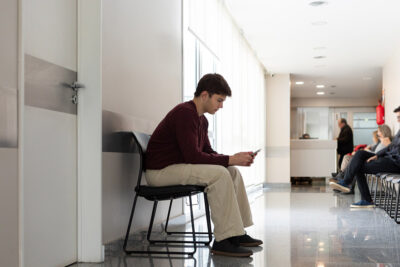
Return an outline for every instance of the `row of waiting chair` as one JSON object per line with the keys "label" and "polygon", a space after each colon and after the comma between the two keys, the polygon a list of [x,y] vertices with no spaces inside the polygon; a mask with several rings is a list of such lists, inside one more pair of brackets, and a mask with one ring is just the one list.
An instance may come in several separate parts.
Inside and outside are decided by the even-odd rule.
{"label": "row of waiting chair", "polygon": [[397,224],[400,224],[399,203],[400,205],[400,174],[386,173],[380,173],[375,175],[369,174],[367,177],[369,187],[372,198],[377,207],[381,208],[386,211],[389,216],[394,219]]}

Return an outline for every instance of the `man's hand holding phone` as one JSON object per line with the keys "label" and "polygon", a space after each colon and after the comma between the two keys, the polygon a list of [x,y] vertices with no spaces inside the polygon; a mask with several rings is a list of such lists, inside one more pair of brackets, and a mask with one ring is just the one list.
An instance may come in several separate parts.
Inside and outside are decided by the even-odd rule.
{"label": "man's hand holding phone", "polygon": [[258,153],[259,151],[260,153],[261,149],[260,149],[256,150],[256,151],[251,153],[251,154],[254,158]]}
{"label": "man's hand holding phone", "polygon": [[237,153],[234,155],[229,157],[229,165],[246,166],[250,166],[254,161],[254,159],[257,154],[261,149],[258,150],[254,152],[241,152]]}

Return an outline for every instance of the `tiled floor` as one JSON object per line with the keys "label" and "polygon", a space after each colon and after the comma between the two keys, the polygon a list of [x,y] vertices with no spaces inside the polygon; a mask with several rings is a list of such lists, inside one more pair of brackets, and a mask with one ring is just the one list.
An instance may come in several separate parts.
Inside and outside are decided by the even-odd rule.
{"label": "tiled floor", "polygon": [[[267,189],[253,196],[252,207],[255,225],[247,230],[252,235],[265,241],[262,247],[255,249],[253,257],[244,259],[215,256],[210,255],[208,247],[200,248],[193,259],[180,259],[152,257],[145,255],[141,257],[126,256],[122,251],[120,242],[108,246],[106,253],[106,261],[102,264],[78,264],[73,266],[85,267],[106,266],[106,267],[151,266],[268,266],[276,267],[327,266],[351,267],[356,266],[400,266],[400,225],[395,224],[381,209],[359,210],[353,210],[348,207],[353,201],[359,199],[359,195],[344,195],[333,193],[323,182],[318,185],[308,186],[295,186],[291,188]],[[203,217],[196,221],[198,227],[204,230],[206,225]],[[141,245],[146,243],[135,241],[131,245]],[[140,240],[144,234],[133,237]]]}

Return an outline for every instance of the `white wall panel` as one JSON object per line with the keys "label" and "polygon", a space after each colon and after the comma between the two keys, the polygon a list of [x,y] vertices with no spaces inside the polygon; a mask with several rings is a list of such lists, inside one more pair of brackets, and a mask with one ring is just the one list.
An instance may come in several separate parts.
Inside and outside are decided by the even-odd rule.
{"label": "white wall panel", "polygon": [[400,75],[399,77],[400,69],[400,44],[398,49],[388,61],[385,66],[383,70],[383,87],[385,91],[385,118],[386,122],[385,123],[391,127],[395,134],[399,128],[395,115],[392,111],[400,105]]}
{"label": "white wall panel", "polygon": [[76,72],[77,58],[77,13],[76,8],[77,4],[76,0],[37,0],[33,1],[24,1],[24,13],[25,53],[30,55],[72,70]]}
{"label": "white wall panel", "polygon": [[18,149],[14,148],[0,148],[0,266],[17,266],[18,264],[19,249],[18,240],[18,164]]}
{"label": "white wall panel", "polygon": [[170,109],[182,101],[182,72],[181,0],[168,1],[156,0],[141,0],[137,1],[125,0],[114,1],[106,0],[103,3],[103,109],[141,119],[147,120],[149,124],[156,126]]}
{"label": "white wall panel", "polygon": [[[130,119],[133,124],[131,130],[137,130],[151,133],[168,112],[182,101],[182,25],[181,0],[164,1],[160,0],[140,0],[136,1],[124,0],[115,1],[109,0],[103,0],[103,28],[102,35],[103,109]],[[120,153],[103,153],[103,242],[114,240],[124,235],[126,229],[133,196],[132,173],[138,167],[133,164],[127,167],[126,162],[133,156]],[[134,231],[148,224],[147,216],[151,211],[151,206],[144,200],[140,200],[136,210],[137,217],[134,221]],[[182,201],[176,201],[177,206],[175,210],[177,215],[182,212]],[[166,214],[168,207],[161,204],[158,209],[161,214]],[[117,130],[129,130],[125,128]]]}
{"label": "white wall panel", "polygon": [[25,110],[24,153],[24,212],[25,265],[31,267],[64,266],[75,261],[77,257],[77,216],[76,212],[77,198],[76,163],[77,144],[76,135],[76,115],[58,112],[26,106]]}

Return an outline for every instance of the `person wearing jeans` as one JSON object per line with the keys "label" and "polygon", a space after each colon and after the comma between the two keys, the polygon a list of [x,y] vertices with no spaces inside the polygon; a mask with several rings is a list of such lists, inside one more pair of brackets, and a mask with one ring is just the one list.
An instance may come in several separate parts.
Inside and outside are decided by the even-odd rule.
{"label": "person wearing jeans", "polygon": [[[390,173],[400,173],[400,129],[393,139],[391,144],[377,153],[376,154],[366,151],[358,151],[354,156],[350,164],[343,180],[338,182],[330,182],[330,186],[335,189],[345,192],[350,192],[350,186],[355,176],[361,195],[361,201],[352,204],[351,207],[375,207],[371,197],[365,174]],[[400,106],[394,110],[397,117],[397,121],[400,122]]]}

